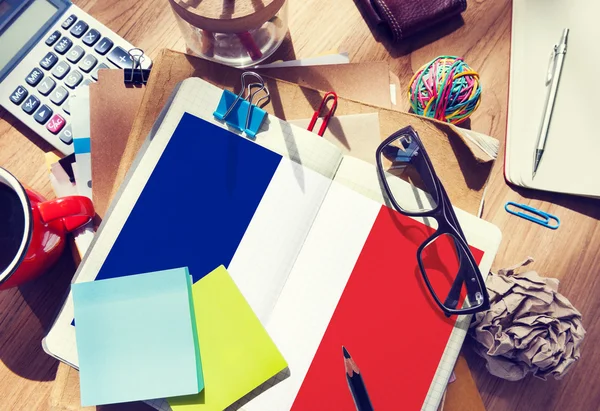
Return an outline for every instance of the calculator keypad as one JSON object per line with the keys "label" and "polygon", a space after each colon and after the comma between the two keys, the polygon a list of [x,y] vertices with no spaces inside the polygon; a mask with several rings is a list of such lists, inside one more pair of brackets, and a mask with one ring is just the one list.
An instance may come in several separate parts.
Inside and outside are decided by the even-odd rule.
{"label": "calculator keypad", "polygon": [[[79,19],[77,14],[71,14],[45,35],[31,53],[35,53],[35,60],[27,62],[31,65],[22,70],[15,80],[14,76],[10,81],[14,84],[6,93],[13,91],[7,97],[16,106],[21,107],[16,114],[27,123],[25,117],[33,119],[47,130],[40,134],[45,138],[50,133],[56,136],[56,140],[47,139],[53,144],[59,140],[63,143],[69,145],[73,144],[72,130],[69,117],[71,113],[70,102],[72,96],[79,87],[88,85],[97,80],[99,70],[107,68],[131,68],[133,64],[127,50],[128,46],[106,28],[94,21],[87,18]],[[36,60],[43,56],[36,65]]]}
{"label": "calculator keypad", "polygon": [[117,67],[125,69],[126,68],[133,68],[133,63],[131,57],[127,51],[120,47],[115,47],[110,53],[107,57],[109,61],[117,66]]}
{"label": "calculator keypad", "polygon": [[10,98],[12,102],[18,105],[27,97],[28,93],[27,89],[26,89],[22,86],[18,86],[15,90],[11,95]]}
{"label": "calculator keypad", "polygon": [[88,24],[81,20],[75,24],[70,31],[71,35],[72,35],[77,38],[81,38],[88,28]]}
{"label": "calculator keypad", "polygon": [[61,36],[61,35],[60,31],[56,30],[46,39],[45,44],[49,46],[52,46]]}
{"label": "calculator keypad", "polygon": [[58,59],[58,58],[54,53],[50,52],[48,52],[44,58],[40,61],[40,66],[45,69],[49,70],[57,63]]}
{"label": "calculator keypad", "polygon": [[85,53],[84,49],[80,46],[76,45],[67,53],[66,57],[68,61],[72,63],[76,63],[82,58]]}
{"label": "calculator keypad", "polygon": [[40,103],[40,101],[36,96],[32,95],[31,94],[23,104],[22,107],[23,111],[27,113],[27,114],[31,114],[36,110]]}
{"label": "calculator keypad", "polygon": [[69,29],[77,19],[78,18],[74,15],[70,15],[62,24],[61,27],[64,29]]}
{"label": "calculator keypad", "polygon": [[55,51],[61,55],[66,53],[72,45],[74,43],[67,37],[63,37],[57,44],[54,48]]}
{"label": "calculator keypad", "polygon": [[97,63],[97,59],[92,55],[91,54],[87,54],[80,63],[79,66],[80,69],[85,72],[88,73],[94,68]]}
{"label": "calculator keypad", "polygon": [[47,124],[46,127],[50,132],[54,134],[58,134],[63,127],[65,126],[66,122],[64,118],[60,115],[58,114],[54,114],[54,115]]}
{"label": "calculator keypad", "polygon": [[25,79],[28,84],[32,86],[36,86],[44,76],[43,72],[38,68],[34,68]]}
{"label": "calculator keypad", "polygon": [[95,29],[90,29],[85,35],[82,39],[83,43],[88,46],[92,46],[99,40],[101,35],[100,32]]}
{"label": "calculator keypad", "polygon": [[43,95],[45,96],[49,95],[56,85],[56,82],[50,77],[46,77],[46,78],[42,80],[42,81],[37,88],[38,92]]}
{"label": "calculator keypad", "polygon": [[72,129],[70,124],[69,124],[64,127],[64,128],[59,136],[60,140],[64,142],[66,144],[72,144],[73,140]]}
{"label": "calculator keypad", "polygon": [[81,82],[83,78],[83,76],[77,69],[73,69],[67,76],[64,81],[67,86],[72,89],[75,89]]}
{"label": "calculator keypad", "polygon": [[70,65],[64,61],[60,61],[54,68],[51,73],[55,78],[59,79],[63,79],[70,70]]}
{"label": "calculator keypad", "polygon": [[37,122],[41,124],[45,124],[52,115],[53,113],[52,109],[46,105],[44,103],[38,110],[35,114],[34,117]]}
{"label": "calculator keypad", "polygon": [[51,102],[57,105],[60,105],[65,101],[69,94],[67,90],[63,87],[61,86],[57,86],[50,96],[50,98]]}
{"label": "calculator keypad", "polygon": [[94,51],[98,53],[98,54],[105,55],[112,47],[114,43],[109,39],[105,37],[94,47]]}

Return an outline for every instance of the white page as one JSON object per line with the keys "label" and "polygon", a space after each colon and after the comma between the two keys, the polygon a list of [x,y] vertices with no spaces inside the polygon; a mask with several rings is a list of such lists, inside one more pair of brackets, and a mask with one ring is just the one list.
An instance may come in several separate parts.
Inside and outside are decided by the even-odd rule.
{"label": "white page", "polygon": [[[600,140],[597,136],[596,116],[600,109],[600,102],[596,97],[600,92],[600,84],[595,80],[600,62],[600,54],[594,52],[600,33],[597,17],[600,13],[600,3],[594,0],[515,0],[513,6],[513,22],[509,108],[506,153],[506,173],[509,181],[526,187],[591,196],[600,196],[600,180],[594,178],[600,171],[600,164],[596,158],[600,148]],[[544,154],[535,178],[531,179],[534,154],[548,89],[545,84],[551,50],[558,43],[564,28],[570,28],[568,45]]]}

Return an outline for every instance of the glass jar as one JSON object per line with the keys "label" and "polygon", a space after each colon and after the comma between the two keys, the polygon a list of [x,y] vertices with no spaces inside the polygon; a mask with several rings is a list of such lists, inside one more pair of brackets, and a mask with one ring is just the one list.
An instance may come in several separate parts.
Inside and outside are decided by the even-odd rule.
{"label": "glass jar", "polygon": [[252,0],[169,0],[189,50],[192,53],[209,60],[236,67],[244,67],[256,65],[263,61],[273,54],[281,44],[288,30],[288,9],[287,0],[263,0],[259,2]]}

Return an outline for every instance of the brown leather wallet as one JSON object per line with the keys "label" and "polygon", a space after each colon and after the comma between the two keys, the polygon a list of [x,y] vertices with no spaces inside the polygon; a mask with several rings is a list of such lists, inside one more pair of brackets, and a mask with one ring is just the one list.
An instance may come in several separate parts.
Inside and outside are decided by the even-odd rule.
{"label": "brown leather wallet", "polygon": [[388,27],[392,35],[394,41],[398,41],[417,32],[465,11],[467,7],[467,0],[358,0],[363,6],[368,19],[371,23],[377,26],[381,25]]}

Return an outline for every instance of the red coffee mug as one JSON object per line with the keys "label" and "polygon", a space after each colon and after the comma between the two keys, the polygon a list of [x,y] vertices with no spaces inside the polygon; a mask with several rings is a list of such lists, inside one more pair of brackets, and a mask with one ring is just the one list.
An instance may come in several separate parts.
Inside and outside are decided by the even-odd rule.
{"label": "red coffee mug", "polygon": [[[41,275],[58,260],[65,246],[66,234],[90,221],[95,214],[92,202],[89,198],[81,196],[73,196],[47,201],[39,194],[31,190],[24,188],[14,176],[0,166],[0,214],[5,209],[0,218],[0,236],[4,242],[3,250],[0,251],[0,280],[0,290],[18,286]],[[13,219],[2,222],[2,218],[8,219],[7,214],[11,215]]]}

